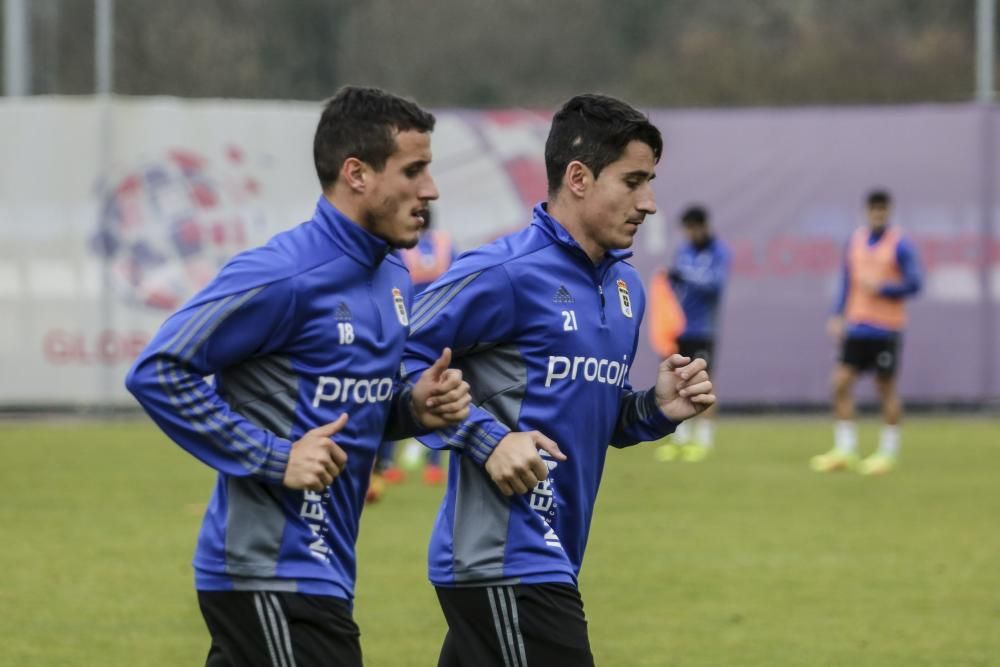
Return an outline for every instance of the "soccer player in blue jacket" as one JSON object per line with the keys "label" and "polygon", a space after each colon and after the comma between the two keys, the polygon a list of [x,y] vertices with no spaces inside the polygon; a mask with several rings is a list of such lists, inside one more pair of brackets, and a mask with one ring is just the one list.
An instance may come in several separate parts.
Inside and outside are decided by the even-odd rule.
{"label": "soccer player in blue jacket", "polygon": [[468,387],[457,370],[447,370],[451,351],[445,351],[416,385],[401,384],[397,374],[409,326],[411,279],[393,249],[415,245],[428,203],[439,195],[428,169],[434,117],[413,103],[376,89],[344,88],[325,106],[314,137],[314,162],[323,190],[312,219],[231,260],[204,289],[167,320],[130,371],[125,384],[169,438],[218,472],[214,493],[206,511],[193,563],[199,604],[212,638],[208,666],[362,665],[359,633],[351,615],[355,576],[355,541],[375,452],[384,432],[396,437],[460,422],[468,413]]}
{"label": "soccer player in blue jacket", "polygon": [[645,116],[618,99],[584,94],[569,100],[554,117],[544,152],[549,186],[548,203],[537,205],[528,227],[464,255],[416,301],[403,365],[406,377],[417,377],[434,362],[435,350],[448,345],[472,387],[474,406],[464,424],[421,438],[428,446],[451,450],[448,487],[430,542],[429,572],[449,627],[439,659],[439,666],[592,666],[593,661],[577,582],[608,446],[622,447],[662,437],[715,401],[704,362],[675,355],[660,364],[655,388],[634,392],[628,382],[646,301],[638,272],[626,261],[639,225],[657,209],[650,183],[662,149],[661,135]]}
{"label": "soccer player in blue jacket", "polygon": [[[731,254],[727,246],[712,233],[707,208],[696,205],[685,209],[680,220],[686,241],[680,245],[667,275],[685,317],[685,327],[678,339],[678,351],[682,356],[704,359],[711,372],[715,362],[715,346],[721,302],[729,275]],[[702,461],[714,446],[714,430],[712,421],[718,405],[714,405],[695,419],[678,425],[672,442],[660,446],[655,454],[660,461],[671,461],[679,457],[688,462]]]}

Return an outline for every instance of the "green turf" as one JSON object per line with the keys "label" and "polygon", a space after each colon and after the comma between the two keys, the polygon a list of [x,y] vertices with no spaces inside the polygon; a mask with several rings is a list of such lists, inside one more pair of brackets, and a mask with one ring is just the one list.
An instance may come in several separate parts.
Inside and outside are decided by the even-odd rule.
{"label": "green turf", "polygon": [[[827,448],[830,428],[824,420],[732,419],[718,426],[719,451],[703,464],[654,464],[649,446],[611,452],[581,583],[599,666],[749,667],[1000,665],[1000,422],[981,419],[912,419],[905,429],[904,465],[888,478],[868,479],[849,474],[822,477],[806,469],[809,456]],[[0,666],[194,665],[202,663],[208,641],[192,593],[189,560],[213,475],[145,423],[51,425],[0,423],[0,536]],[[444,626],[432,590],[424,579],[424,550],[440,491],[409,482],[366,511],[361,540],[357,612],[368,666],[434,665]],[[862,442],[872,444],[876,428],[862,428]]]}

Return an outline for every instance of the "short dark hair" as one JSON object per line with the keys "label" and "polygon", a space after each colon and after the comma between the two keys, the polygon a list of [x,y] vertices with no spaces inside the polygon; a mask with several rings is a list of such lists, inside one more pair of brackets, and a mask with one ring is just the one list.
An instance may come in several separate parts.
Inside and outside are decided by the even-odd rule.
{"label": "short dark hair", "polygon": [[692,205],[683,211],[680,219],[683,226],[703,225],[707,223],[708,219],[708,211],[704,206],[698,205]]}
{"label": "short dark hair", "polygon": [[876,206],[885,207],[889,206],[892,201],[890,193],[886,190],[882,189],[877,189],[870,191],[866,198],[866,203],[868,207]]}
{"label": "short dark hair", "polygon": [[559,191],[565,171],[570,162],[579,161],[588,167],[597,178],[604,168],[620,158],[631,141],[640,141],[652,148],[656,162],[661,158],[663,144],[660,131],[649,121],[648,117],[622,101],[606,96],[594,94],[586,94],[573,97],[555,114],[545,146],[545,160],[549,195],[553,196]]}
{"label": "short dark hair", "polygon": [[315,133],[313,149],[316,172],[324,189],[336,182],[340,169],[347,158],[354,157],[370,165],[378,171],[384,168],[387,160],[397,149],[394,133],[404,131],[433,132],[436,118],[412,101],[401,98],[376,88],[345,86],[326,102]]}

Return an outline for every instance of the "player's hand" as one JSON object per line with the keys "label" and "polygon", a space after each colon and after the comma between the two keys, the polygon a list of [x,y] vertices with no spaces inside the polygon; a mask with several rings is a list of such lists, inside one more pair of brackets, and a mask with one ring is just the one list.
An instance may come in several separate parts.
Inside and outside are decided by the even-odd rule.
{"label": "player's hand", "polygon": [[452,356],[450,348],[445,348],[435,363],[424,372],[413,388],[411,396],[411,407],[418,421],[427,429],[437,429],[460,423],[468,418],[471,399],[469,384],[463,380],[461,370],[449,368]]}
{"label": "player's hand", "polygon": [[308,431],[292,445],[283,481],[284,486],[291,489],[301,490],[322,491],[343,471],[347,461],[347,454],[330,438],[342,429],[349,417],[345,412],[335,421]]}
{"label": "player's hand", "polygon": [[844,318],[839,315],[835,315],[828,318],[826,326],[827,332],[832,338],[839,341],[843,338],[844,332]]}
{"label": "player's hand", "polygon": [[564,461],[568,459],[561,451],[556,443],[538,431],[510,432],[498,443],[487,460],[485,466],[486,471],[504,495],[523,494],[531,490],[541,481],[548,477],[549,468],[537,450],[541,449],[558,461]]}
{"label": "player's hand", "polygon": [[656,402],[661,411],[667,418],[676,423],[695,416],[716,403],[716,397],[713,392],[713,386],[707,371],[707,365],[704,359],[691,359],[675,353],[660,364],[655,389]]}

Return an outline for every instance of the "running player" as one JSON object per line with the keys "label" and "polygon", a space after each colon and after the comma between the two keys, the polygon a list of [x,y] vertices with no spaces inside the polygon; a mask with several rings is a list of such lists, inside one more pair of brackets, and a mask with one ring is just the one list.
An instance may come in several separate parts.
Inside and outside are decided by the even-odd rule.
{"label": "running player", "polygon": [[323,191],[312,219],[231,260],[208,286],[167,320],[130,371],[125,384],[168,437],[218,472],[214,493],[205,515],[194,560],[197,597],[212,639],[207,666],[362,665],[359,633],[352,616],[355,574],[355,540],[376,449],[386,430],[393,437],[461,421],[468,413],[468,387],[457,370],[448,370],[450,351],[445,351],[415,386],[400,384],[397,374],[409,326],[410,279],[394,248],[415,246],[429,202],[439,195],[428,169],[434,117],[413,103],[375,89],[344,87],[324,108],[314,139],[315,165]]}
{"label": "running player", "polygon": [[577,582],[608,446],[622,447],[659,439],[715,401],[703,361],[673,355],[660,364],[655,387],[633,392],[628,379],[646,303],[640,277],[627,261],[629,248],[646,216],[657,210],[651,184],[662,149],[661,135],[645,116],[619,100],[597,95],[580,95],[568,101],[554,117],[545,148],[549,201],[535,207],[530,226],[464,255],[415,304],[404,366],[407,377],[420,375],[437,356],[431,351],[445,345],[455,350],[457,363],[473,386],[474,409],[462,425],[422,438],[427,445],[451,450],[447,491],[431,538],[429,572],[449,627],[440,656],[440,667],[505,665],[584,666],[594,664]]}

